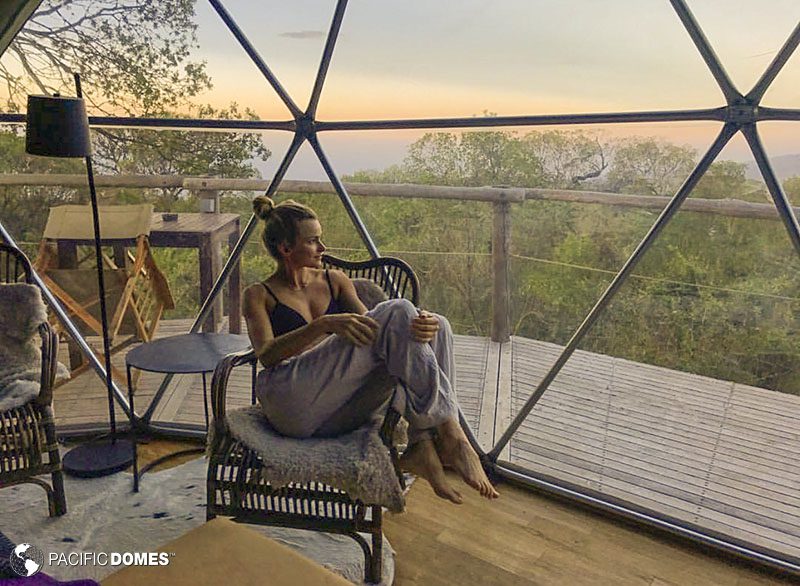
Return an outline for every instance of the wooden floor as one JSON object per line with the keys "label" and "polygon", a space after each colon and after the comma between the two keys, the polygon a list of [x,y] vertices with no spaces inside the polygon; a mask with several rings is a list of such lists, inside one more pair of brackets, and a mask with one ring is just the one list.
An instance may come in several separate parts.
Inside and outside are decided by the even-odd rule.
{"label": "wooden floor", "polygon": [[[578,350],[570,360],[501,454],[501,460],[627,501],[665,515],[762,546],[794,559],[800,556],[800,472],[795,455],[800,453],[800,398]],[[556,359],[560,346],[516,337],[502,346],[482,338],[456,336],[457,393],[465,418],[486,451],[492,447]],[[103,381],[89,372],[56,389],[55,406],[59,428],[108,420]],[[203,384],[199,375],[177,376],[156,410],[154,421],[204,424]],[[250,404],[250,370],[241,368],[232,375],[229,399],[232,406]],[[164,375],[143,373],[138,383],[136,404],[139,414],[145,409]],[[183,333],[189,330],[190,320],[162,321],[159,336]],[[124,352],[113,357],[120,372],[124,372]]]}
{"label": "wooden floor", "polygon": [[443,503],[424,482],[417,481],[411,488],[405,513],[386,515],[385,532],[396,553],[396,586],[536,585],[551,586],[763,586],[790,582],[732,561],[714,556],[558,501],[504,484],[498,486],[502,497],[491,503],[471,492],[464,491],[465,503],[460,506]]}

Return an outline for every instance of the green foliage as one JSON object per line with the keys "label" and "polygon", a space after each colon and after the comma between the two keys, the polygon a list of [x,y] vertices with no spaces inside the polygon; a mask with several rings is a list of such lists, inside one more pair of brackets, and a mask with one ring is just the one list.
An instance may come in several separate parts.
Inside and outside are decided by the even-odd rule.
{"label": "green foliage", "polygon": [[[780,222],[681,212],[672,220],[584,340],[582,347],[591,351],[800,395],[800,269],[797,256]],[[358,172],[349,180],[474,185],[495,184],[575,188],[575,177],[602,171],[577,183],[622,192],[671,196],[697,164],[694,149],[639,136],[608,144],[586,134],[556,132],[530,133],[519,138],[513,133],[428,134],[411,146],[404,164],[378,172]],[[511,324],[515,335],[565,344],[657,218],[656,212],[592,205],[533,201],[512,207]],[[455,204],[448,201],[366,199],[356,204],[384,253],[399,253],[421,271],[425,290],[424,305],[449,316],[459,334],[487,334],[491,308],[491,276],[489,258],[491,231],[491,204]],[[691,197],[738,199],[763,202],[767,197],[764,185],[746,179],[744,164],[720,160],[712,164]],[[791,178],[783,184],[790,198],[800,199],[800,178]],[[335,230],[348,229],[347,223],[338,222]]]}
{"label": "green foliage", "polygon": [[192,97],[209,88],[212,83],[205,71],[205,64],[191,61],[190,52],[197,45],[194,18],[194,0],[171,0],[167,2],[154,2],[147,0],[45,0],[10,45],[0,66],[0,76],[8,90],[6,110],[21,111],[27,93],[62,93],[74,96],[73,71],[81,74],[87,99],[95,107],[107,113],[153,116],[167,109],[180,109]]}
{"label": "green foliage", "polygon": [[392,183],[405,182],[421,184],[464,186],[501,185],[527,187],[577,188],[587,181],[598,177],[607,166],[606,158],[611,144],[601,142],[598,137],[584,132],[532,131],[520,137],[515,132],[478,131],[461,134],[445,133],[428,133],[410,145],[408,153],[402,165],[390,167],[383,171],[360,171],[346,179],[353,181],[379,183]]}
{"label": "green foliage", "polygon": [[784,181],[783,188],[788,198],[795,206],[800,205],[800,176],[794,176],[788,178]]}
{"label": "green foliage", "polygon": [[692,147],[675,145],[655,138],[632,137],[622,140],[616,149],[613,162],[605,179],[606,189],[613,192],[657,195],[661,196],[672,195],[688,176],[696,164],[696,152]]}
{"label": "green foliage", "polygon": [[[97,135],[103,155],[97,166],[112,174],[141,175],[209,176],[235,178],[261,177],[255,165],[257,161],[266,161],[271,155],[258,134],[228,132],[162,131],[135,129],[103,131]],[[208,106],[193,108],[190,114],[197,118],[236,119],[257,119],[251,110],[240,111],[235,102],[228,109],[218,110]],[[179,198],[187,194],[180,188],[150,190],[145,196],[161,211],[177,211],[176,206]],[[169,111],[164,116],[174,116]]]}
{"label": "green foliage", "polygon": [[[780,222],[681,212],[673,219],[594,326],[581,347],[591,351],[800,395],[800,318],[800,263]],[[428,134],[411,148],[404,164],[378,172],[360,172],[349,178],[382,182],[532,185],[567,188],[579,185],[611,186],[627,191],[642,185],[667,194],[684,180],[694,156],[692,150],[647,139],[627,140],[619,148],[586,134],[552,132],[517,135],[510,133]],[[565,344],[657,218],[656,212],[606,206],[539,201],[512,206],[511,322],[514,335]],[[491,312],[491,269],[492,205],[481,202],[355,196],[354,203],[382,253],[406,259],[418,272],[423,288],[422,305],[448,316],[458,334],[489,335]],[[253,176],[250,152],[258,153],[258,143],[235,135],[172,133],[152,133],[138,139],[115,160],[120,172],[195,174],[204,167],[224,176]],[[331,253],[348,258],[366,258],[366,250],[336,195],[278,193],[277,200],[291,197],[314,207],[323,221],[323,238]],[[177,307],[165,317],[192,317],[199,308],[196,251],[155,249],[156,260],[169,279]],[[742,164],[722,160],[712,165],[692,196],[764,201],[764,187],[746,179]],[[73,162],[23,157],[20,136],[0,133],[0,163],[7,172],[66,171]],[[104,190],[104,197],[118,202],[148,200],[173,211],[196,211],[195,195],[167,196],[142,190]],[[276,266],[255,236],[242,257],[242,279],[245,284],[266,278]],[[38,207],[16,187],[5,194],[19,209],[2,211],[10,226],[33,226],[48,206]],[[223,194],[222,210],[250,219],[253,194]],[[797,198],[800,182],[795,178],[785,181],[786,193]],[[73,195],[66,189],[58,196],[68,200]]]}
{"label": "green foliage", "polygon": [[[55,187],[13,186],[0,186],[0,219],[6,227],[13,228],[12,236],[21,241],[38,240],[42,234],[50,206],[79,201],[86,196],[83,190]],[[12,127],[0,133],[0,173],[86,173],[82,160],[38,157],[25,154],[25,139],[21,129]]]}

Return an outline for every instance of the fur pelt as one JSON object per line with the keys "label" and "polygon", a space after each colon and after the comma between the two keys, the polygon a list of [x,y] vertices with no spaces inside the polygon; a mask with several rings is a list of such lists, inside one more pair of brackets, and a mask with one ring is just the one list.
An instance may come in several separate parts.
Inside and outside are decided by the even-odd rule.
{"label": "fur pelt", "polygon": [[359,298],[369,311],[375,307],[375,306],[388,298],[383,289],[371,280],[362,278],[357,278],[352,280],[354,287]]}
{"label": "fur pelt", "polygon": [[378,434],[380,422],[373,426],[365,426],[347,434],[332,438],[315,438],[297,439],[283,436],[275,432],[257,405],[228,412],[226,416],[231,435],[244,443],[260,455],[264,464],[264,478],[275,486],[283,486],[291,482],[321,482],[344,490],[353,498],[369,504],[379,504],[394,512],[402,511],[404,507],[404,497],[388,453]]}
{"label": "fur pelt", "polygon": [[46,308],[42,300],[39,288],[34,285],[21,284],[0,284],[0,411],[19,406],[34,398],[39,393],[42,364],[40,344],[41,340],[37,333],[38,328],[47,318]]}

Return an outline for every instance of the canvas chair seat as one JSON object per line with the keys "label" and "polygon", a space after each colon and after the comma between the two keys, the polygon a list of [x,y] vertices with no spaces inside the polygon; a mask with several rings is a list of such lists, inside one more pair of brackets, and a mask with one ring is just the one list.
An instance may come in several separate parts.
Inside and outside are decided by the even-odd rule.
{"label": "canvas chair seat", "polygon": [[[109,336],[112,344],[112,352],[133,341],[150,342],[153,338],[164,310],[173,308],[174,304],[167,280],[157,266],[151,252],[148,239],[153,208],[151,204],[100,207],[101,244],[122,252],[121,259],[103,255],[103,268]],[[58,253],[59,245],[94,245],[91,207],[65,204],[51,209],[34,266],[47,286],[62,304],[80,332],[89,339],[102,336],[97,268],[94,264],[95,254],[87,254],[85,259],[74,259],[73,266],[62,266],[63,262]],[[124,380],[120,373],[114,372],[115,377]],[[81,360],[80,365],[85,366],[85,361]]]}

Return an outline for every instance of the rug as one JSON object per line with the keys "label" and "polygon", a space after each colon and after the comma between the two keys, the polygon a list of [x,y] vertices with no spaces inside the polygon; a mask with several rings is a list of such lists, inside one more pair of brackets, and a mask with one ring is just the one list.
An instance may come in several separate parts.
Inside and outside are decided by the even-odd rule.
{"label": "rug", "polygon": [[[206,459],[200,458],[161,472],[150,472],[143,476],[138,494],[132,492],[132,475],[124,473],[93,479],[80,479],[67,476],[65,480],[68,513],[60,518],[48,518],[45,492],[35,485],[20,485],[2,489],[0,496],[0,530],[14,543],[31,543],[45,553],[43,572],[60,580],[74,580],[84,578],[99,580],[119,568],[88,564],[83,566],[51,565],[47,563],[48,553],[68,554],[74,552],[150,552],[205,522]],[[247,525],[252,529],[286,545],[354,583],[363,583],[363,552],[355,541],[346,536],[300,530]],[[384,536],[383,553],[383,584],[391,585],[394,574],[394,552]]]}

